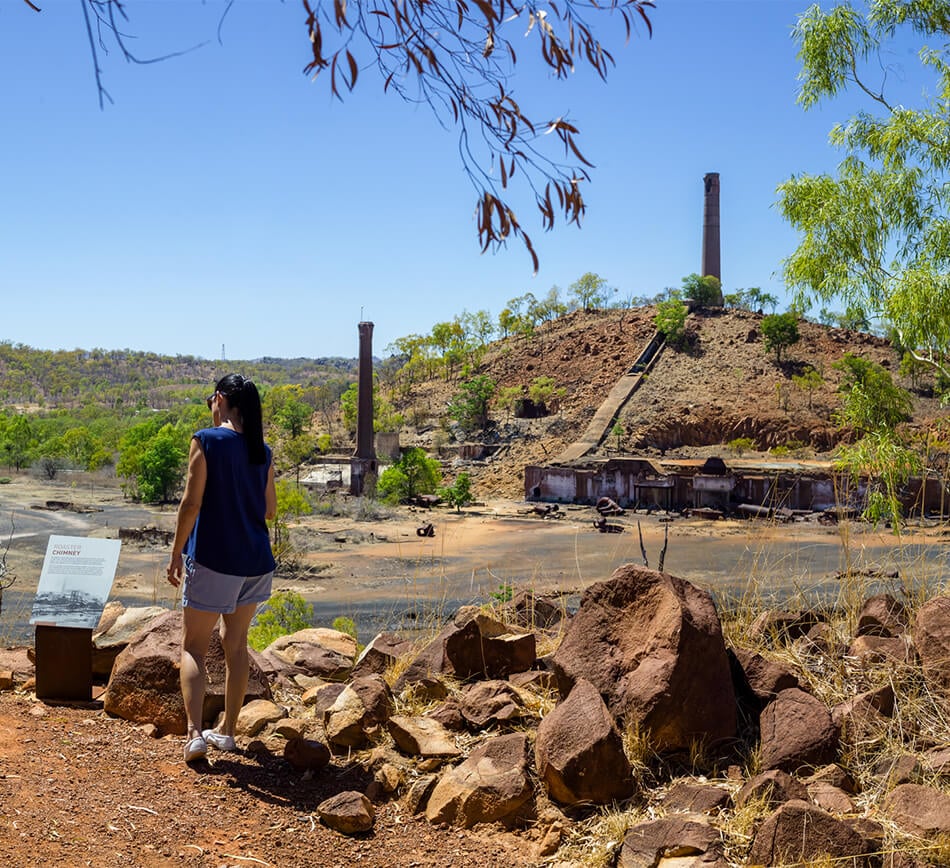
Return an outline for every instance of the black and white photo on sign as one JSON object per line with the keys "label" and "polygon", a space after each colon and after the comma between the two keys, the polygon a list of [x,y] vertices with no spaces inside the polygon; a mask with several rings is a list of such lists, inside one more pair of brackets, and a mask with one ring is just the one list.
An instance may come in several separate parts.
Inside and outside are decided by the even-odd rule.
{"label": "black and white photo on sign", "polygon": [[32,612],[30,624],[66,627],[94,628],[98,622],[112,587],[121,545],[119,540],[84,538],[52,535],[49,540]]}

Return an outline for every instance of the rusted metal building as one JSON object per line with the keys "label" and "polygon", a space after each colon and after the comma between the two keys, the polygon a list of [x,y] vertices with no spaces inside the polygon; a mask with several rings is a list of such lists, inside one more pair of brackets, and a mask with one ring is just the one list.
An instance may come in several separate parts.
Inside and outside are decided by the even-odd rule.
{"label": "rusted metal building", "polygon": [[[830,464],[817,465],[771,462],[728,462],[720,458],[663,462],[643,457],[611,457],[600,459],[589,459],[569,464],[525,467],[525,497],[529,501],[594,504],[602,497],[609,497],[623,507],[657,508],[662,510],[713,509],[729,512],[743,505],[775,509],[822,511],[842,507],[860,507],[867,495],[867,481],[854,483],[847,474],[834,471]],[[906,514],[946,514],[950,507],[950,494],[945,481],[934,476],[912,478],[898,493]]]}

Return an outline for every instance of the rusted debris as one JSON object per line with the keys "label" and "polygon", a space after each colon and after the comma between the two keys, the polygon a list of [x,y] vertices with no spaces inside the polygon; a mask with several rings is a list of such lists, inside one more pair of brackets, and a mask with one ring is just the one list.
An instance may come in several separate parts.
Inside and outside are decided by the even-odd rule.
{"label": "rusted debris", "polygon": [[560,508],[558,504],[545,503],[533,505],[531,511],[536,514],[546,518],[549,517],[559,517]]}
{"label": "rusted debris", "polygon": [[621,533],[625,531],[623,525],[608,523],[606,517],[601,517],[601,518],[592,522],[595,529],[602,533]]}
{"label": "rusted debris", "polygon": [[103,511],[100,507],[78,504],[67,501],[48,500],[43,504],[35,504],[30,507],[35,510],[56,511],[69,511],[79,513],[90,513]]}
{"label": "rusted debris", "polygon": [[421,494],[415,496],[408,501],[410,505],[419,507],[429,509],[437,505],[441,502],[441,498],[437,495],[431,494]]}
{"label": "rusted debris", "polygon": [[164,546],[172,545],[174,535],[173,531],[148,526],[139,528],[120,528],[118,536],[121,541]]}
{"label": "rusted debris", "polygon": [[418,537],[428,537],[430,538],[435,536],[435,529],[433,523],[430,522],[415,529]]}
{"label": "rusted debris", "polygon": [[610,498],[605,496],[598,499],[595,508],[602,516],[611,515],[621,515],[625,514],[625,510],[621,507],[615,501]]}
{"label": "rusted debris", "polygon": [[724,518],[724,514],[722,510],[706,507],[700,507],[698,508],[690,508],[689,512],[689,516],[692,517],[716,520],[720,520]]}

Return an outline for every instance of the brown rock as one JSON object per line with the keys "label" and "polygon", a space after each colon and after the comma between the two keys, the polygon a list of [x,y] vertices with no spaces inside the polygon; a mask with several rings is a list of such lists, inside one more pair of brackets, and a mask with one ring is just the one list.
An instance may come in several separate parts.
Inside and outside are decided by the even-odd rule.
{"label": "brown rock", "polygon": [[853,814],[856,809],[855,803],[845,791],[827,782],[819,781],[807,785],[808,796],[813,803],[827,812],[834,814]]}
{"label": "brown rock", "polygon": [[[139,633],[117,657],[103,700],[105,712],[137,723],[152,722],[166,733],[185,734],[186,721],[179,678],[182,612],[178,609],[152,619],[147,629]],[[223,709],[225,668],[223,651],[217,629],[214,630],[206,659],[207,685],[202,725],[210,725]],[[264,675],[252,657],[246,699],[271,698],[270,689]]]}
{"label": "brown rock", "polygon": [[703,784],[685,780],[678,780],[673,782],[662,801],[663,808],[672,812],[685,812],[699,814],[708,814],[726,807],[732,800],[729,791],[722,787],[712,784]]}
{"label": "brown rock", "polygon": [[546,692],[556,689],[556,679],[554,673],[548,670],[539,670],[537,669],[519,673],[513,673],[508,676],[508,681],[517,688],[522,689],[529,689],[538,692]]}
{"label": "brown rock", "polygon": [[868,853],[866,840],[848,824],[833,817],[818,807],[799,800],[793,800],[784,804],[773,814],[763,822],[755,834],[749,856],[750,863],[761,865],[779,865],[787,863],[806,863],[823,857],[847,860],[849,865],[871,868],[872,860]]}
{"label": "brown rock", "polygon": [[397,694],[420,681],[444,674],[453,675],[460,679],[478,678],[502,678],[511,673],[529,670],[534,665],[536,657],[536,640],[534,634],[510,634],[507,627],[474,607],[462,607],[454,618],[416,657],[396,682],[394,689]]}
{"label": "brown rock", "polygon": [[567,616],[564,606],[555,598],[536,595],[532,590],[520,590],[511,600],[502,607],[506,619],[528,629],[548,629],[556,626]]}
{"label": "brown rock", "polygon": [[321,770],[330,764],[330,752],[327,746],[319,741],[297,737],[289,739],[284,747],[283,757],[294,767],[301,770]]}
{"label": "brown rock", "polygon": [[601,804],[628,797],[633,791],[631,768],[623,750],[622,741],[612,718],[599,693],[592,684],[580,678],[566,699],[542,719],[537,731],[535,750],[537,770],[550,796],[563,804],[571,805],[586,802]]}
{"label": "brown rock", "polygon": [[837,728],[841,739],[854,744],[865,741],[876,736],[886,724],[886,719],[893,715],[894,701],[894,690],[889,684],[875,690],[863,693],[835,706],[832,710],[832,721]]}
{"label": "brown rock", "polygon": [[478,729],[510,723],[519,720],[525,712],[523,701],[515,689],[507,681],[499,680],[480,681],[462,688],[459,697],[459,708],[461,715],[469,725]]}
{"label": "brown rock", "polygon": [[852,642],[848,651],[849,655],[865,663],[885,663],[891,661],[899,663],[911,662],[914,658],[914,652],[904,637],[889,637],[867,634],[858,636]]}
{"label": "brown rock", "polygon": [[886,789],[890,790],[901,784],[908,783],[919,783],[924,775],[924,767],[913,754],[903,753],[899,755],[883,757],[873,765],[872,772],[876,777],[883,778],[886,783]]}
{"label": "brown rock", "polygon": [[871,597],[865,602],[858,616],[856,636],[873,635],[887,637],[899,637],[905,633],[909,624],[909,619],[905,606],[891,595],[886,593],[882,593]]}
{"label": "brown rock", "polygon": [[930,837],[950,834],[950,795],[932,787],[918,784],[909,783],[899,785],[886,796],[883,807],[884,811],[889,818],[904,830],[923,837]]}
{"label": "brown rock", "polygon": [[436,721],[443,725],[446,729],[458,732],[466,729],[466,721],[462,714],[458,698],[453,696],[449,698],[443,703],[434,709],[426,713],[426,717]]}
{"label": "brown rock", "polygon": [[803,782],[807,785],[815,783],[827,783],[844,791],[849,794],[856,794],[858,790],[856,782],[852,775],[843,767],[835,763],[830,763],[818,769]]}
{"label": "brown rock", "polygon": [[438,722],[429,717],[408,717],[394,714],[388,721],[388,728],[398,748],[405,754],[427,758],[454,758],[460,756],[460,751],[450,733]]}
{"label": "brown rock", "polygon": [[778,769],[774,769],[755,776],[745,783],[735,796],[735,805],[740,808],[752,801],[762,800],[768,808],[775,808],[793,799],[808,800],[808,791],[804,784],[784,771]]}
{"label": "brown rock", "polygon": [[236,725],[236,730],[238,734],[250,737],[256,736],[269,724],[287,717],[287,710],[270,700],[254,700],[244,706],[239,713]]}
{"label": "brown rock", "polygon": [[309,628],[276,638],[260,655],[271,679],[284,683],[294,683],[297,675],[317,677],[330,681],[344,681],[351,675],[357,650],[356,640],[347,634],[327,628]]}
{"label": "brown rock", "polygon": [[931,684],[944,691],[950,690],[950,596],[944,595],[932,599],[918,609],[915,624],[913,637],[924,675]]}
{"label": "brown rock", "polygon": [[444,773],[429,798],[425,813],[429,822],[456,825],[468,828],[478,823],[501,820],[514,814],[530,799],[532,790],[528,772],[528,740],[524,734],[517,733],[495,737],[483,743],[460,765]]}
{"label": "brown rock", "polygon": [[393,633],[384,632],[377,634],[358,656],[352,672],[353,678],[372,674],[382,675],[401,658],[411,653],[413,643],[400,637]]}
{"label": "brown rock", "polygon": [[92,636],[92,663],[94,676],[108,678],[118,655],[141,630],[146,629],[152,620],[169,610],[159,606],[137,607],[127,608],[119,602],[117,606],[112,606],[112,600],[105,609],[98,625]]}
{"label": "brown rock", "polygon": [[577,679],[589,680],[604,697],[612,714],[650,734],[653,745],[659,749],[686,749],[698,739],[713,742],[734,737],[736,730],[735,696],[719,619],[710,595],[680,578],[628,564],[616,570],[610,580],[593,585],[584,592],[578,612],[572,618],[563,639],[552,659],[562,696],[566,696]]}
{"label": "brown rock", "polygon": [[767,645],[784,644],[791,643],[808,633],[822,618],[814,612],[808,611],[790,611],[768,610],[759,614],[750,626],[750,634],[752,638],[764,641]]}
{"label": "brown rock", "polygon": [[324,715],[324,724],[328,739],[332,745],[343,747],[359,747],[388,720],[393,706],[392,696],[384,679],[377,674],[355,679],[347,685]]}
{"label": "brown rock", "polygon": [[[670,817],[637,825],[626,832],[617,862],[617,868],[653,868],[658,865],[670,864],[673,859],[677,865],[713,866],[726,865],[722,857],[722,840],[720,831],[704,821],[685,817]],[[687,857],[695,857],[689,862],[682,861]]]}
{"label": "brown rock", "polygon": [[784,689],[800,687],[798,678],[791,670],[774,660],[770,660],[755,652],[747,649],[733,649],[730,653],[731,670],[737,694],[750,699],[760,707],[775,698],[778,692]]}
{"label": "brown rock", "polygon": [[35,664],[31,656],[34,649],[25,647],[11,647],[9,648],[0,648],[0,669],[11,672],[14,684],[22,684],[35,676]]}
{"label": "brown rock", "polygon": [[425,809],[432,791],[438,780],[437,774],[423,774],[411,782],[406,792],[405,801],[406,808],[411,815],[422,813]]}
{"label": "brown rock", "polygon": [[782,690],[773,701],[763,710],[760,720],[762,767],[766,769],[781,769],[792,772],[806,766],[816,766],[835,761],[838,744],[838,735],[829,712],[818,699],[798,689]]}
{"label": "brown rock", "polygon": [[375,810],[369,799],[361,793],[353,791],[347,791],[338,794],[320,803],[317,807],[317,813],[323,823],[332,829],[345,835],[355,835],[370,831],[374,824]]}

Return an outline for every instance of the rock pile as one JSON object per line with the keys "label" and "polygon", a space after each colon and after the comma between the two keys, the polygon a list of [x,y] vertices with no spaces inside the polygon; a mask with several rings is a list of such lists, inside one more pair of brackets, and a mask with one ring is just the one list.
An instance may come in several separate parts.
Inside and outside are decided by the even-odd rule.
{"label": "rock pile", "polygon": [[[869,598],[856,620],[854,636],[842,637],[816,612],[769,612],[754,621],[745,647],[728,647],[714,602],[707,593],[674,576],[628,565],[584,592],[577,614],[564,620],[531,617],[532,598],[520,599],[513,628],[482,608],[466,607],[433,639],[421,647],[394,635],[378,635],[359,655],[355,641],[337,631],[315,628],[282,637],[253,659],[248,698],[237,725],[245,751],[281,753],[289,774],[318,774],[334,763],[360,762],[370,781],[364,792],[345,791],[313,808],[322,821],[343,835],[365,834],[373,828],[376,803],[395,798],[433,823],[469,827],[490,822],[534,836],[538,860],[555,859],[573,827],[603,806],[628,806],[630,822],[612,857],[619,867],[807,864],[826,859],[857,866],[946,865],[950,827],[950,741],[920,749],[911,710],[902,708],[893,688],[899,667],[916,672],[921,688],[945,693],[950,673],[950,597],[937,597],[912,616],[888,594]],[[184,732],[184,718],[177,677],[180,613],[168,612],[152,617],[116,656],[103,704],[107,712],[154,728],[157,734]],[[829,707],[819,683],[840,648],[861,690]],[[205,722],[213,724],[222,707],[223,664],[214,642],[208,663],[210,687]],[[562,633],[556,652],[537,657],[541,627],[525,628],[543,619]],[[881,746],[880,760],[852,774],[848,763],[875,744]],[[895,840],[913,859],[894,858]],[[754,818],[737,832],[739,814]],[[110,612],[114,624],[134,617]]]}

